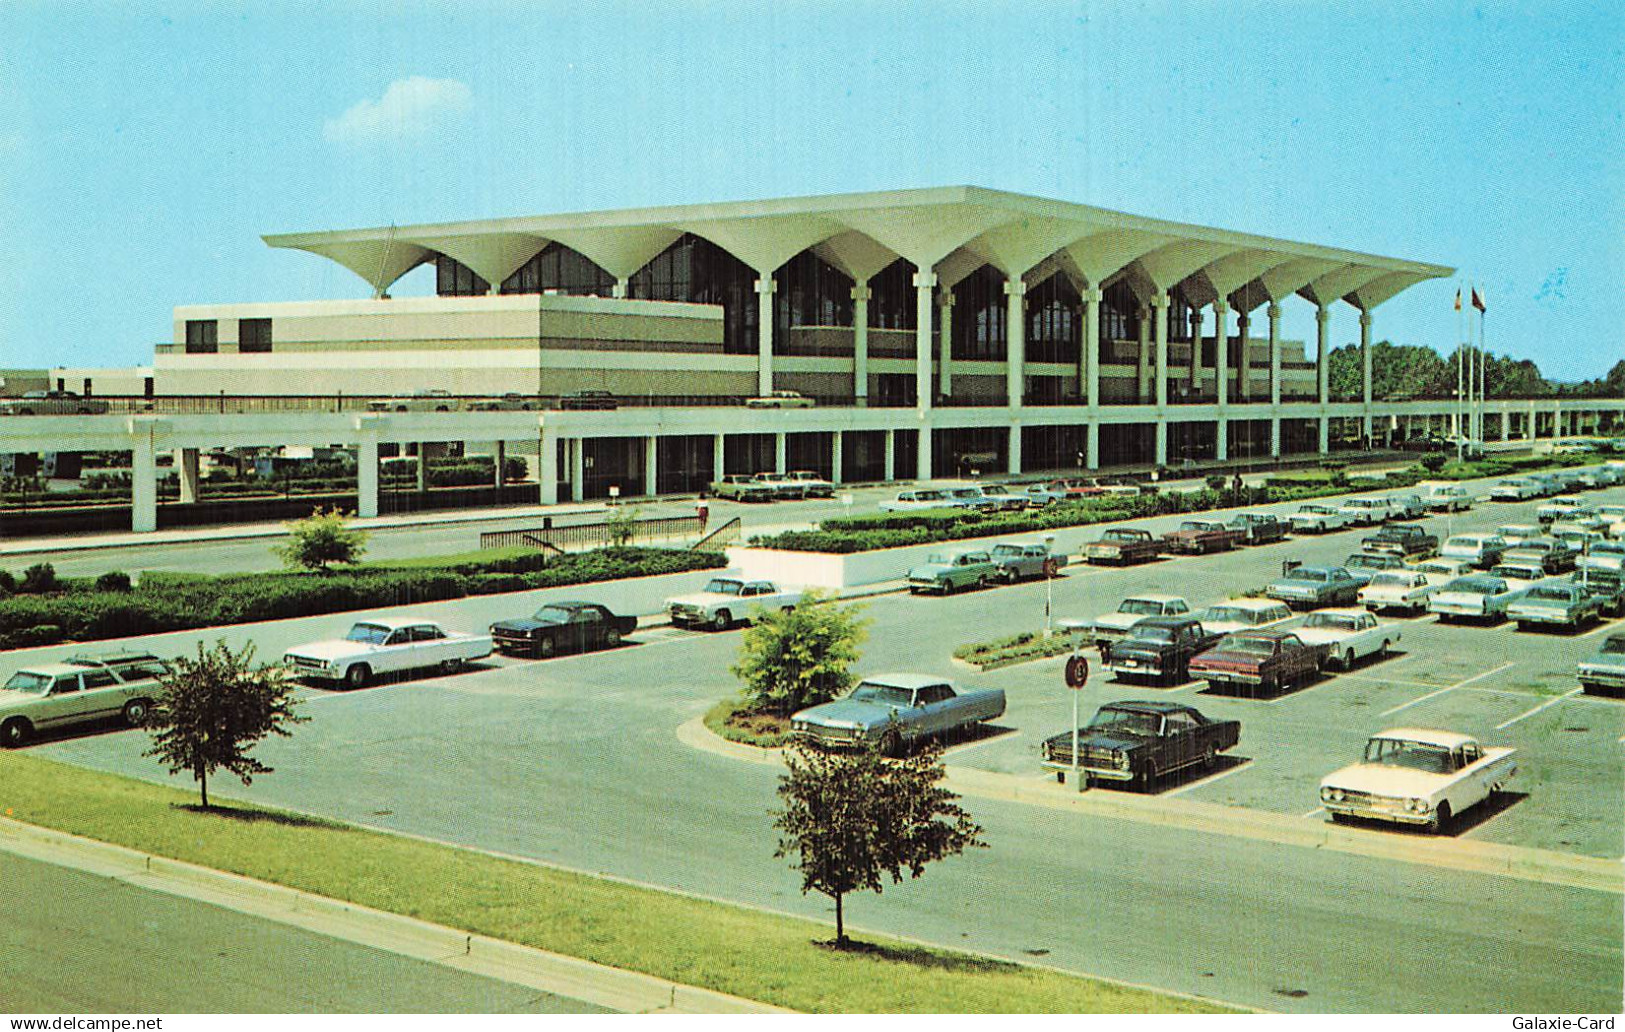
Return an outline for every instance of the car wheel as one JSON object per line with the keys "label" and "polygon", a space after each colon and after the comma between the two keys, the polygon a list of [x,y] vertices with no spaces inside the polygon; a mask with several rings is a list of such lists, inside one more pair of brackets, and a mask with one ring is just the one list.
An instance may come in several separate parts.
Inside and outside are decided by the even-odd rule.
{"label": "car wheel", "polygon": [[1217,766],[1218,760],[1218,749],[1217,744],[1213,742],[1209,742],[1205,750],[1203,758],[1203,765],[1205,769],[1211,771]]}
{"label": "car wheel", "polygon": [[610,627],[605,630],[602,640],[602,648],[613,648],[618,647],[621,643],[621,634],[617,628]]}
{"label": "car wheel", "polygon": [[451,675],[457,673],[461,668],[463,664],[463,660],[459,658],[447,658],[439,663],[439,670],[442,675]]}
{"label": "car wheel", "polygon": [[0,725],[0,746],[7,748],[16,748],[26,743],[32,735],[33,731],[32,725],[24,718],[13,718]]}
{"label": "car wheel", "polygon": [[[989,581],[986,575],[979,575],[976,581],[976,589],[981,590],[987,588]],[[1012,581],[1014,579],[1012,575]]]}
{"label": "car wheel", "polygon": [[902,737],[898,731],[893,729],[885,732],[880,740],[879,748],[882,755],[892,758],[902,757],[903,751]]}
{"label": "car wheel", "polygon": [[1452,816],[1451,808],[1448,802],[1442,802],[1438,808],[1432,830],[1436,834],[1447,834]]}
{"label": "car wheel", "polygon": [[128,701],[123,708],[122,715],[125,722],[129,727],[136,728],[145,725],[150,716],[151,706],[150,700],[139,698]]}
{"label": "car wheel", "polygon": [[540,658],[550,658],[556,653],[556,643],[550,636],[545,636],[537,640],[534,649],[534,654]]}
{"label": "car wheel", "polygon": [[1351,648],[1341,657],[1338,664],[1341,670],[1346,671],[1352,670],[1356,661],[1353,649]]}
{"label": "car wheel", "polygon": [[720,609],[713,618],[712,625],[713,629],[717,631],[727,631],[732,625],[732,616],[729,610],[725,609]]}
{"label": "car wheel", "polygon": [[357,689],[364,687],[370,682],[372,672],[367,664],[355,664],[345,671],[344,682],[348,688]]}
{"label": "car wheel", "polygon": [[1384,639],[1379,647],[1378,654],[1379,659],[1387,659],[1391,651],[1391,643],[1388,639]]}

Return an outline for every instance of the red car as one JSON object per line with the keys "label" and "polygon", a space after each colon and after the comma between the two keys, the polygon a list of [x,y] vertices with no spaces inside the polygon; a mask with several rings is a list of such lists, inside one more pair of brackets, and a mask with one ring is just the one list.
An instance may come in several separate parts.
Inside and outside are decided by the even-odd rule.
{"label": "red car", "polygon": [[1163,550],[1176,553],[1197,554],[1233,549],[1245,535],[1245,531],[1233,529],[1218,521],[1212,520],[1187,520],[1182,522],[1178,530],[1162,534]]}
{"label": "red car", "polygon": [[1259,631],[1229,635],[1190,661],[1189,671],[1192,678],[1204,678],[1214,688],[1237,687],[1251,694],[1271,694],[1303,683],[1317,676],[1329,647],[1308,644],[1291,631]]}

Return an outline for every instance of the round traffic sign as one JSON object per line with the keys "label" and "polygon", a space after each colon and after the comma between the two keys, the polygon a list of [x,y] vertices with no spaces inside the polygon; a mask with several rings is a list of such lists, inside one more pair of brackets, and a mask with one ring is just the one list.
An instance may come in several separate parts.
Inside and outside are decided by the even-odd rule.
{"label": "round traffic sign", "polygon": [[1074,689],[1082,689],[1088,680],[1089,670],[1087,659],[1082,655],[1074,655],[1068,659],[1065,668],[1065,681],[1068,687]]}

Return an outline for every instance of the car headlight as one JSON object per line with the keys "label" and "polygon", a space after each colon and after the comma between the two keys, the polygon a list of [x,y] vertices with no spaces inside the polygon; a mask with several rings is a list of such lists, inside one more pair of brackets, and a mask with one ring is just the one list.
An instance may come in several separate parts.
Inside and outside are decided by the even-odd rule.
{"label": "car headlight", "polygon": [[1319,791],[1320,797],[1323,801],[1333,801],[1333,790],[1326,786],[1322,786]]}
{"label": "car headlight", "polygon": [[1114,758],[1115,766],[1121,770],[1125,770],[1129,768],[1130,762],[1128,754],[1124,752],[1118,752]]}
{"label": "car headlight", "polygon": [[1413,798],[1408,800],[1406,805],[1408,810],[1419,813],[1427,813],[1430,809],[1430,805],[1427,800],[1419,798]]}

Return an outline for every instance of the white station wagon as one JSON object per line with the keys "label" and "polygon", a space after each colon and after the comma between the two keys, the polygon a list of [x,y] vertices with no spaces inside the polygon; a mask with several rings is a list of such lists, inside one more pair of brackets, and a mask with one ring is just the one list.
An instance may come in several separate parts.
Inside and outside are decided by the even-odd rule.
{"label": "white station wagon", "polygon": [[0,743],[9,748],[23,745],[39,731],[120,716],[131,728],[145,724],[158,689],[157,679],[168,670],[165,662],[145,652],[125,652],[94,656],[73,657],[65,661],[39,664],[18,670],[0,688]]}

